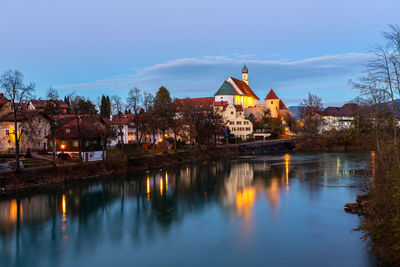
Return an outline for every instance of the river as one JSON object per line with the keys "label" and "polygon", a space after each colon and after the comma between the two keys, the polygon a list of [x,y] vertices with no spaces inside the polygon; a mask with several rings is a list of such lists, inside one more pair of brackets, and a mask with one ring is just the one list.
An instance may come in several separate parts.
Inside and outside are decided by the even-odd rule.
{"label": "river", "polygon": [[232,266],[375,266],[375,259],[368,253],[367,242],[361,239],[361,233],[353,230],[361,223],[358,216],[345,213],[343,207],[346,202],[353,202],[357,193],[361,172],[373,159],[369,153],[275,153],[266,155],[244,156],[238,159],[202,162],[178,167],[109,179],[98,182],[89,182],[69,185],[65,188],[31,195],[26,194],[17,198],[0,200],[0,266]]}

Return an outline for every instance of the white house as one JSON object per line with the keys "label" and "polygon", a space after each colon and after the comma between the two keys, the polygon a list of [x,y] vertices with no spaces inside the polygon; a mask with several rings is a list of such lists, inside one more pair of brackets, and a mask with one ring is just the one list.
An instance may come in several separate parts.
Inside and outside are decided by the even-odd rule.
{"label": "white house", "polygon": [[340,107],[328,107],[321,113],[323,121],[320,131],[324,131],[337,130],[337,131],[351,128],[354,124],[355,114],[356,114],[357,104],[352,103],[348,103]]}

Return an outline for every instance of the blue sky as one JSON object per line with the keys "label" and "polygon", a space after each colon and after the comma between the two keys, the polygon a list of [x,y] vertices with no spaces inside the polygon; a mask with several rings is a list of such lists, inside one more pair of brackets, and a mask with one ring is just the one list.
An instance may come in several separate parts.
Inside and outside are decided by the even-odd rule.
{"label": "blue sky", "polygon": [[325,105],[339,105],[354,98],[356,93],[347,85],[348,79],[358,77],[363,70],[363,65],[369,57],[369,50],[372,45],[382,42],[381,32],[388,29],[387,24],[399,24],[400,0],[296,0],[258,1],[214,0],[190,1],[74,0],[38,0],[34,1],[20,0],[7,1],[1,0],[0,5],[0,73],[10,68],[18,69],[25,74],[25,80],[36,82],[36,95],[43,98],[49,85],[56,87],[62,95],[73,92],[96,99],[101,94],[126,96],[129,88],[136,87],[148,92],[154,92],[162,85],[166,86],[174,97],[195,97],[212,95],[229,75],[240,79],[243,62],[248,65],[250,86],[262,100],[270,88],[274,89],[287,105],[296,105],[310,92],[321,96]]}

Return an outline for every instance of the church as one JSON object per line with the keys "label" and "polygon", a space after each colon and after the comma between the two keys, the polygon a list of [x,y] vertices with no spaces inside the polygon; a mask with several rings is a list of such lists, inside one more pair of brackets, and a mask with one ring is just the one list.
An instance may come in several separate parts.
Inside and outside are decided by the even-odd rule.
{"label": "church", "polygon": [[252,113],[255,117],[260,117],[264,115],[264,110],[269,109],[272,118],[280,118],[285,113],[290,112],[285,105],[282,100],[278,98],[272,88],[265,98],[263,104],[259,104],[260,99],[257,96],[249,86],[248,68],[245,64],[242,69],[242,80],[231,77],[224,81],[217,91],[214,96],[214,107],[218,106],[220,107],[225,106],[230,104],[234,106],[240,106],[240,108],[246,117]]}

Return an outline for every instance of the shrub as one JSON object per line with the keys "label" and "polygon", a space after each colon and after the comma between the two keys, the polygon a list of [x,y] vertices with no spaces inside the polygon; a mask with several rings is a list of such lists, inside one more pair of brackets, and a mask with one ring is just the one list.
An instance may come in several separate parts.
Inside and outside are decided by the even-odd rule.
{"label": "shrub", "polygon": [[32,158],[31,152],[30,148],[28,148],[26,154],[25,153],[25,158]]}

